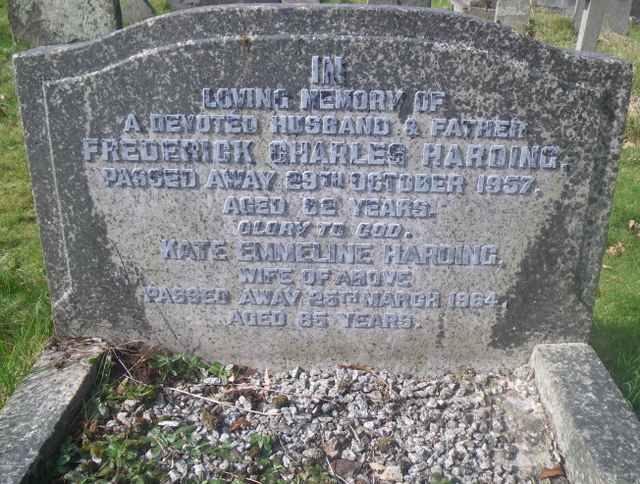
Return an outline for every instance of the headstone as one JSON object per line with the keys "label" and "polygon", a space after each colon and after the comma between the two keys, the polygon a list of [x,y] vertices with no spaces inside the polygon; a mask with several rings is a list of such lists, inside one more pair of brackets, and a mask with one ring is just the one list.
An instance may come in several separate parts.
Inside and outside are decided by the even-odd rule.
{"label": "headstone", "polygon": [[604,19],[603,26],[604,30],[609,31],[623,35],[627,35],[629,33],[631,13],[632,4],[632,0],[609,0],[609,4]]}
{"label": "headstone", "polygon": [[220,5],[237,3],[242,4],[269,3],[281,3],[281,0],[168,0],[169,5],[171,6],[172,10],[180,10],[199,7]]}
{"label": "headstone", "polygon": [[58,334],[100,336],[112,342],[141,339],[173,349],[261,367],[349,362],[417,372],[435,372],[465,367],[511,367],[525,363],[537,342],[587,341],[632,78],[632,65],[606,56],[589,56],[548,47],[498,25],[440,10],[341,6],[232,6],[180,11],[87,44],[29,51],[15,56],[17,86]]}
{"label": "headstone", "polygon": [[[605,9],[604,16],[600,28],[604,30],[624,35],[628,35],[630,26],[632,5],[631,0],[611,0],[611,3]],[[582,16],[588,5],[587,0],[577,0],[572,17],[573,27],[578,33],[581,26]],[[592,50],[596,50],[594,46]]]}
{"label": "headstone", "polygon": [[454,12],[460,13],[481,18],[485,20],[494,21],[496,0],[451,0]]}
{"label": "headstone", "polygon": [[579,32],[581,24],[582,15],[586,7],[586,0],[576,0],[572,17],[572,22],[575,32]]}
{"label": "headstone", "polygon": [[[601,29],[623,35],[627,35],[629,31],[631,16],[631,9],[632,7],[631,0],[613,0],[605,11]],[[577,0],[572,18],[574,29],[579,32],[583,13],[587,6],[587,0]]]}
{"label": "headstone", "polygon": [[497,0],[495,11],[495,21],[505,25],[517,28],[522,27],[527,25],[529,21],[529,0]]}
{"label": "headstone", "polygon": [[576,0],[533,0],[533,2],[536,6],[559,11],[564,12],[573,12]]}
{"label": "headstone", "polygon": [[8,12],[13,37],[15,41],[25,42],[34,47],[42,45],[49,45],[93,39],[111,32],[122,25],[118,0],[9,0]]}
{"label": "headstone", "polygon": [[640,18],[640,0],[633,0],[632,3],[631,12],[631,16],[634,20],[634,21],[638,22]]}
{"label": "headstone", "polygon": [[148,0],[120,0],[123,22],[124,26],[128,26],[145,20],[154,16],[155,12]]}
{"label": "headstone", "polygon": [[602,26],[607,7],[604,1],[591,0],[587,3],[582,15],[578,35],[576,50],[581,51],[595,51],[597,43]]}
{"label": "headstone", "polygon": [[431,0],[368,0],[368,5],[392,5],[407,6],[418,7],[431,8],[432,3]]}

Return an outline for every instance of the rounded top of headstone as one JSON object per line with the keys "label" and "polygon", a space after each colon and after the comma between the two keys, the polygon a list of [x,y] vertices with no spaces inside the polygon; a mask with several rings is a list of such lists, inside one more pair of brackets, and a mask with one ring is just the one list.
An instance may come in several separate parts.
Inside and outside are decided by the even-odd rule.
{"label": "rounded top of headstone", "polygon": [[386,368],[436,369],[523,364],[533,343],[585,340],[606,236],[606,226],[632,76],[630,65],[611,58],[586,57],[551,47],[492,23],[443,11],[407,7],[264,5],[206,7],[159,16],[89,43],[38,50],[16,56],[16,80],[34,185],[58,327],[70,334],[101,334],[114,341],[136,337],[253,364],[355,361]]}
{"label": "rounded top of headstone", "polygon": [[263,4],[230,4],[192,8],[155,17],[91,41],[62,46],[47,46],[16,54],[16,58],[44,55],[63,63],[72,58],[80,51],[87,53],[83,63],[97,66],[107,64],[116,59],[149,49],[176,43],[201,41],[207,38],[240,35],[248,37],[269,36],[302,36],[322,38],[327,35],[334,37],[347,36],[379,37],[381,41],[402,38],[420,40],[443,46],[466,45],[476,50],[503,54],[505,59],[557,69],[561,77],[592,78],[591,74],[584,76],[585,63],[593,59],[619,66],[628,72],[632,65],[626,61],[600,54],[591,54],[562,49],[547,45],[493,22],[445,10],[403,6],[354,4]]}

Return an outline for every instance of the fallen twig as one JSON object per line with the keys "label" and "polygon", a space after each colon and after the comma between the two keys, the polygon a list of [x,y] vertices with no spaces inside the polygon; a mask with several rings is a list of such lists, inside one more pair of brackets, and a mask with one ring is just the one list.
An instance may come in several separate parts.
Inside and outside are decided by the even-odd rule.
{"label": "fallen twig", "polygon": [[280,413],[267,413],[254,410],[237,407],[230,403],[221,401],[214,399],[191,393],[177,388],[171,387],[161,387],[168,390],[169,390],[192,397],[197,399],[227,407],[236,407],[239,411],[265,416],[274,416]]}
{"label": "fallen twig", "polygon": [[326,461],[330,471],[331,475],[340,481],[345,484],[348,484],[347,481],[337,474],[333,468],[329,459],[326,455],[325,457]]}
{"label": "fallen twig", "polygon": [[238,475],[228,471],[220,470],[218,471],[224,474],[228,475],[234,478],[234,480],[237,479],[243,479],[249,482],[256,484],[262,484],[262,482],[260,481]]}

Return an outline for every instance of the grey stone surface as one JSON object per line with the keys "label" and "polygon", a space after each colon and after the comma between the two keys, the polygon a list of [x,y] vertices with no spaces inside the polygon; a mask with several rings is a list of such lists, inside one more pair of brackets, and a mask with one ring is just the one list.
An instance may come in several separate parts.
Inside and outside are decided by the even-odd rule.
{"label": "grey stone surface", "polygon": [[368,0],[368,5],[394,5],[407,6],[420,7],[431,8],[432,3],[431,0]]}
{"label": "grey stone surface", "polygon": [[96,371],[101,357],[105,350],[105,345],[96,340],[67,341],[63,346],[49,348],[40,356],[31,373],[19,387],[0,411],[0,484],[44,483],[43,475],[47,461],[54,456],[64,438],[68,435],[69,427],[95,380]]}
{"label": "grey stone surface", "polygon": [[632,0],[609,0],[603,24],[603,29],[609,31],[623,35],[627,35],[629,31],[632,5]]}
{"label": "grey stone surface", "polygon": [[596,50],[597,41],[600,34],[607,9],[607,3],[598,1],[590,1],[586,6],[582,14],[578,36],[576,50],[591,52]]}
{"label": "grey stone surface", "polygon": [[572,15],[572,21],[575,32],[579,32],[581,24],[582,15],[584,10],[586,6],[586,0],[576,0],[576,1]]}
{"label": "grey stone surface", "polygon": [[631,13],[631,17],[637,22],[640,17],[640,0],[633,0],[632,2]]}
{"label": "grey stone surface", "polygon": [[28,42],[31,46],[49,45],[93,39],[111,32],[122,26],[119,5],[117,0],[9,0],[9,18],[13,36],[16,41]]}
{"label": "grey stone surface", "polygon": [[516,27],[516,28],[526,26],[529,20],[529,11],[530,9],[529,0],[497,0],[495,11],[495,21],[507,26]]}
{"label": "grey stone surface", "polygon": [[[600,29],[624,35],[627,35],[630,27],[631,5],[631,0],[612,0],[605,9],[604,15]],[[575,31],[579,33],[583,14],[587,5],[586,0],[577,0],[572,15],[572,21]],[[595,41],[591,40],[593,47],[589,50],[595,50],[596,37]],[[591,29],[593,31],[592,36],[595,35],[596,26],[592,26]]]}
{"label": "grey stone surface", "polygon": [[450,0],[453,6],[454,12],[461,13],[491,21],[494,21],[495,13],[496,0]]}
{"label": "grey stone surface", "polygon": [[[236,3],[240,4],[281,3],[281,0],[168,0],[169,5],[171,6],[172,10],[181,10],[199,7],[232,4]],[[311,3],[303,1],[302,3]]]}
{"label": "grey stone surface", "polygon": [[[15,56],[18,90],[56,321],[61,334],[102,336],[111,341],[142,339],[175,349],[263,367],[353,361],[385,368],[425,372],[472,366],[479,369],[524,364],[536,343],[587,340],[632,75],[631,65],[612,58],[558,50],[524,37],[496,24],[439,10],[378,6],[253,6],[187,10],[156,18],[89,44],[30,51]],[[150,160],[161,139],[163,160],[180,157],[202,161],[118,161],[94,152],[109,148],[112,138],[120,159],[134,158],[143,145]],[[233,96],[260,94],[260,109],[224,109],[235,102]],[[455,133],[458,119],[488,119],[482,132]],[[184,141],[182,154],[175,155],[176,139],[200,139],[210,156],[205,157]],[[314,56],[328,55],[321,63],[346,75],[314,76]],[[284,116],[294,116],[291,130],[301,118],[303,134],[282,134]],[[301,99],[323,86],[323,102],[300,108]],[[199,113],[202,134],[179,128],[180,118],[190,124]],[[150,119],[169,120],[169,128],[151,130]],[[344,100],[335,113],[334,94]],[[505,168],[502,154],[514,161]]]}
{"label": "grey stone surface", "polygon": [[556,434],[557,443],[565,459],[564,467],[570,482],[584,484],[640,484],[640,423],[593,349],[585,344],[554,344],[537,346],[532,353],[531,365],[534,369],[540,397],[549,415]]}
{"label": "grey stone surface", "polygon": [[125,27],[145,20],[154,16],[155,12],[147,0],[120,0],[120,5],[122,14],[123,24]]}
{"label": "grey stone surface", "polygon": [[544,7],[549,9],[558,10],[562,12],[571,12],[573,11],[576,0],[533,0],[534,4],[539,7]]}

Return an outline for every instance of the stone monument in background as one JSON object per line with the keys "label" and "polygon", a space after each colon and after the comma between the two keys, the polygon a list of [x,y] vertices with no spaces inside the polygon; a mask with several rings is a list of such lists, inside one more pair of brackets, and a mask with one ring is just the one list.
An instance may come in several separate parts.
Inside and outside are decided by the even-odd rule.
{"label": "stone monument in background", "polygon": [[533,0],[533,2],[536,6],[556,10],[564,13],[573,11],[576,0]]}
{"label": "stone monument in background", "polygon": [[495,15],[496,0],[451,0],[452,5],[455,12],[461,13],[481,18],[490,21],[494,21]]}
{"label": "stone monument in background", "polygon": [[530,9],[529,0],[497,0],[495,11],[495,22],[516,28],[521,28],[527,25],[529,21],[529,11]]}
{"label": "stone monument in background", "polygon": [[640,0],[633,0],[632,3],[631,12],[631,16],[634,20],[635,22],[640,21]]}
{"label": "stone monument in background", "polygon": [[393,5],[406,6],[421,7],[430,8],[432,4],[431,0],[368,0],[368,4],[373,5]]}
{"label": "stone monument in background", "polygon": [[14,41],[25,42],[33,46],[59,44],[93,39],[109,33],[122,26],[119,0],[9,0],[8,9],[10,23]]}
{"label": "stone monument in background", "polygon": [[120,4],[122,15],[123,24],[125,27],[145,20],[148,18],[152,17],[156,14],[148,0],[120,0]]}
{"label": "stone monument in background", "polygon": [[603,29],[623,35],[627,35],[629,32],[632,4],[632,0],[610,0],[608,8],[604,18]]}
{"label": "stone monument in background", "polygon": [[281,0],[168,0],[169,5],[171,6],[172,10],[180,10],[199,7],[220,5],[238,3],[243,4],[266,3],[281,3]]}
{"label": "stone monument in background", "polygon": [[342,6],[234,6],[187,10],[132,27],[91,43],[26,51],[15,56],[17,86],[57,332],[69,336],[99,336],[113,343],[140,340],[217,360],[272,367],[350,362],[425,373],[472,367],[483,370],[525,364],[535,344],[588,340],[632,76],[631,64],[603,56],[587,56],[546,46],[496,24],[439,10]]}
{"label": "stone monument in background", "polygon": [[[612,0],[607,4],[602,6],[603,11],[601,23],[586,20],[586,24],[591,32],[586,35],[598,36],[601,30],[613,32],[622,35],[628,35],[630,27],[632,12],[632,4],[631,0]],[[583,14],[588,8],[589,3],[585,0],[577,0],[575,6],[572,16],[572,20],[575,31],[579,33],[581,26]],[[599,28],[598,32],[594,31]]]}

